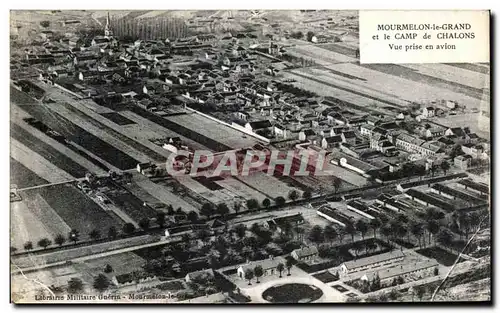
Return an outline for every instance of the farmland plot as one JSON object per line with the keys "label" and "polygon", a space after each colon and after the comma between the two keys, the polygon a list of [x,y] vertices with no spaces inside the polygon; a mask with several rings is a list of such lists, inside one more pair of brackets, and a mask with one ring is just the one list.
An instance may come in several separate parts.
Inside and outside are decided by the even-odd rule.
{"label": "farmland plot", "polygon": [[302,192],[298,188],[290,187],[285,183],[274,177],[262,172],[255,172],[247,176],[239,176],[237,179],[247,184],[253,188],[259,191],[268,197],[272,199],[281,196],[287,199],[288,195],[291,190],[296,190],[301,196]]}

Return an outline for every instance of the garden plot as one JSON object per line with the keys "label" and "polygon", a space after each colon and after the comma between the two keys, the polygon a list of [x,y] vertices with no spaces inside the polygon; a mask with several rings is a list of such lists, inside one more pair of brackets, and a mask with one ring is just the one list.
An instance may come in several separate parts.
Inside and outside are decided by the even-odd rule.
{"label": "garden plot", "polygon": [[255,172],[247,176],[239,176],[238,179],[253,188],[259,191],[271,199],[281,196],[287,199],[289,192],[293,190],[297,191],[300,196],[302,194],[301,190],[296,188],[290,187],[285,183],[282,182],[278,179],[272,176],[270,176],[262,172]]}
{"label": "garden plot", "polygon": [[217,204],[223,202],[230,202],[234,200],[235,196],[228,192],[224,192],[224,189],[213,191],[209,189],[189,176],[176,176],[175,179],[184,186],[195,193],[201,196],[212,203]]}
{"label": "garden plot", "polygon": [[172,116],[165,118],[192,130],[197,133],[202,134],[214,140],[230,147],[234,149],[251,147],[258,143],[258,140],[246,135],[242,132],[235,130],[230,127],[216,122],[204,117],[196,113],[188,114]]}
{"label": "garden plot", "polygon": [[135,183],[141,188],[162,202],[168,205],[171,204],[174,208],[181,207],[187,212],[192,211],[198,212],[200,210],[177,195],[171,192],[167,187],[160,184],[157,184],[148,179],[144,177],[143,179],[135,179]]}
{"label": "garden plot", "polygon": [[76,179],[68,173],[51,163],[44,158],[13,138],[11,136],[11,154],[12,158],[24,165],[24,166],[43,179],[49,182],[61,182]]}
{"label": "garden plot", "polygon": [[253,188],[252,188],[238,180],[231,177],[227,177],[223,180],[215,182],[227,190],[228,190],[236,194],[245,200],[252,199],[256,199],[261,203],[266,197],[266,196]]}
{"label": "garden plot", "polygon": [[109,264],[113,269],[113,275],[117,275],[126,274],[132,272],[136,270],[142,270],[142,266],[147,262],[132,251],[118,254],[90,260],[84,262],[84,266],[87,272],[92,273],[99,272],[103,271],[105,267]]}
{"label": "garden plot", "polygon": [[68,103],[61,104],[69,114],[77,116],[83,121],[91,125],[94,129],[99,130],[107,135],[120,141],[129,147],[133,147],[134,151],[153,161],[155,160],[160,161],[165,161],[169,154],[168,152],[149,141],[139,133],[134,133],[132,137],[127,128],[116,124],[104,117],[80,106],[76,107]]}
{"label": "garden plot", "polygon": [[122,170],[127,169],[134,168],[139,162],[116,147],[83,129],[62,116],[52,111],[46,107],[38,105],[26,105],[21,107],[22,109],[38,120],[41,121],[54,131],[56,131],[72,142],[69,143],[75,146],[77,145],[82,147],[86,150],[112,165]]}
{"label": "garden plot", "polygon": [[157,124],[133,112],[129,111],[121,111],[120,114],[124,116],[137,123],[137,124],[132,126],[142,132],[147,128],[150,131],[147,133],[155,134],[149,138],[179,137],[184,145],[196,150],[211,150],[196,141],[187,138],[175,132]]}

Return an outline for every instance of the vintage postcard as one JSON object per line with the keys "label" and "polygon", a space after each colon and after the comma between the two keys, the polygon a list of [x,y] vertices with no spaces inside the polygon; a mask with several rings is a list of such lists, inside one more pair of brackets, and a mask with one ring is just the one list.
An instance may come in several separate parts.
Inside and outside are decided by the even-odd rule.
{"label": "vintage postcard", "polygon": [[254,10],[171,11],[139,10],[14,10],[10,12],[10,301],[17,304],[138,303],[279,304],[288,303],[459,302],[491,303],[490,136],[490,11],[357,11],[335,10]]}

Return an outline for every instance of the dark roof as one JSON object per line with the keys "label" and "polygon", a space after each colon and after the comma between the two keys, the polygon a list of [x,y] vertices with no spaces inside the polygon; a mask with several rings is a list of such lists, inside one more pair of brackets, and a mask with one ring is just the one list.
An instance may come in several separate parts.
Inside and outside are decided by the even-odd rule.
{"label": "dark roof", "polygon": [[297,223],[301,223],[305,221],[300,213],[298,213],[293,215],[282,217],[280,217],[273,219],[274,223],[276,223],[279,227],[279,225],[283,225],[285,223],[292,223],[290,224]]}
{"label": "dark roof", "polygon": [[458,183],[464,186],[483,193],[489,193],[489,189],[490,189],[488,185],[474,182],[470,179],[465,179],[458,182]]}
{"label": "dark roof", "polygon": [[327,137],[323,138],[327,141],[326,142],[330,144],[331,143],[338,143],[342,142],[342,140],[341,135],[337,135],[335,136]]}
{"label": "dark roof", "polygon": [[410,196],[414,198],[416,198],[426,203],[430,204],[447,211],[451,211],[455,210],[455,206],[427,194],[414,189],[410,189],[405,192],[405,193]]}
{"label": "dark roof", "polygon": [[468,194],[462,192],[456,189],[451,188],[445,185],[439,184],[440,183],[432,185],[434,186],[431,187],[437,191],[438,191],[463,200],[469,202],[483,202],[483,200]]}
{"label": "dark roof", "polygon": [[299,258],[304,257],[306,257],[318,254],[318,250],[316,246],[312,246],[310,247],[305,247],[298,249],[293,250],[292,253],[295,252],[296,254]]}
{"label": "dark roof", "polygon": [[356,136],[354,132],[352,131],[349,131],[341,133],[343,134],[345,138],[355,138]]}
{"label": "dark roof", "polygon": [[254,129],[260,129],[267,128],[272,126],[269,120],[264,120],[260,121],[256,121],[250,122],[249,123],[253,130]]}

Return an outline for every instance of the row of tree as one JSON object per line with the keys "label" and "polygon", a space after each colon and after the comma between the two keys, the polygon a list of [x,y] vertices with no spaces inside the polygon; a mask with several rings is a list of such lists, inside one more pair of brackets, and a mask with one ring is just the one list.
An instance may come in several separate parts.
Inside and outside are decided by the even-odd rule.
{"label": "row of tree", "polygon": [[[264,270],[261,265],[256,265],[253,269],[249,268],[245,270],[244,274],[244,278],[248,281],[248,285],[251,285],[251,282],[254,277],[256,278],[256,283],[260,283],[259,278],[263,276],[264,274]],[[278,263],[276,269],[279,273],[279,278],[282,278],[282,273],[285,269],[286,268],[288,272],[286,276],[291,276],[291,269],[295,263],[293,258],[287,256],[285,264],[281,263],[283,262]]]}

